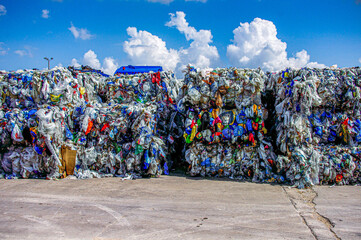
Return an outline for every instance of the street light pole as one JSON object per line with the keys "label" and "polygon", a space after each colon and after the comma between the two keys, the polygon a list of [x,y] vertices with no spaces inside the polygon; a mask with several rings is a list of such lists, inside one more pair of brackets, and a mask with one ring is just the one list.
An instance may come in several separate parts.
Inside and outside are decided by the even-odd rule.
{"label": "street light pole", "polygon": [[52,56],[50,59],[46,57],[43,58],[48,61],[48,70],[50,70],[50,61],[53,60]]}

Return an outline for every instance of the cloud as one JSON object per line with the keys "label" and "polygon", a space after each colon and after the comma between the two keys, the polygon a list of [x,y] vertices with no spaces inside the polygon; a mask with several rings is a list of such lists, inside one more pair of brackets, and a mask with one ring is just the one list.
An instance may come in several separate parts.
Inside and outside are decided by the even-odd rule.
{"label": "cloud", "polygon": [[7,11],[4,5],[0,5],[0,16],[5,15],[6,15]]}
{"label": "cloud", "polygon": [[[306,67],[313,68],[325,68],[328,67],[324,64],[321,64],[317,62],[310,62],[306,64]],[[331,66],[334,66],[336,68],[337,68],[337,64],[333,65]]]}
{"label": "cloud", "polygon": [[175,0],[148,0],[148,2],[160,3],[164,4],[168,4],[174,1]]}
{"label": "cloud", "polygon": [[361,63],[361,58],[359,58],[359,63]]}
{"label": "cloud", "polygon": [[94,51],[90,50],[84,54],[83,61],[83,65],[87,65],[91,67],[96,69],[100,69],[101,65],[99,59],[98,61],[97,56]]}
{"label": "cloud", "polygon": [[33,55],[31,50],[33,49],[29,46],[25,46],[23,50],[18,50],[14,51],[14,53],[22,57],[27,56],[31,57],[32,59]]}
{"label": "cloud", "polygon": [[10,49],[6,47],[5,44],[6,43],[0,42],[0,56],[3,56],[7,54],[9,50]]}
{"label": "cloud", "polygon": [[107,74],[112,75],[113,75],[118,68],[119,66],[115,59],[114,59],[111,57],[106,57],[103,62],[103,64],[102,71]]}
{"label": "cloud", "polygon": [[71,62],[71,66],[78,67],[82,66],[78,63],[77,59],[73,58]]}
{"label": "cloud", "polygon": [[160,38],[146,31],[137,30],[135,27],[128,27],[127,32],[130,37],[128,41],[125,41],[123,47],[124,51],[128,56],[132,64],[137,65],[160,65],[166,70],[170,70],[175,71],[178,76],[187,64],[191,64],[197,67],[203,68],[213,66],[219,59],[218,49],[214,46],[211,46],[213,36],[209,30],[201,30],[197,31],[194,27],[189,26],[188,22],[186,21],[184,12],[176,12],[176,14],[170,14],[170,21],[166,23],[166,26],[171,27],[176,27],[181,33],[185,35],[186,39],[191,42],[188,48],[182,48],[178,50],[170,49],[166,48],[166,42]]}
{"label": "cloud", "polygon": [[[91,67],[92,68],[103,71],[105,73],[111,75],[113,75],[119,66],[119,65],[115,59],[111,57],[106,57],[103,61],[103,66],[101,66],[101,64],[94,51],[90,50],[84,54],[82,62],[82,65],[86,65]],[[77,59],[73,58],[71,62],[71,66],[78,67],[82,66],[78,63]]]}
{"label": "cloud", "polygon": [[26,56],[27,54],[28,53],[24,50],[17,50],[13,52],[17,54],[20,56]]}
{"label": "cloud", "polygon": [[49,10],[45,9],[43,9],[42,12],[42,18],[48,19],[49,17],[49,12],[50,14]]}
{"label": "cloud", "polygon": [[90,32],[86,29],[82,28],[78,28],[73,25],[73,23],[71,23],[71,27],[69,28],[68,28],[71,32],[75,38],[76,39],[81,38],[79,39],[86,40],[90,39],[94,37],[94,35],[90,34]]}
{"label": "cloud", "polygon": [[201,30],[197,31],[194,27],[189,26],[188,22],[186,21],[184,12],[178,11],[175,15],[171,13],[170,16],[171,17],[170,21],[166,23],[166,26],[172,27],[176,27],[181,33],[185,34],[186,39],[191,42],[190,47],[186,49],[181,49],[180,52],[181,61],[183,66],[189,63],[201,68],[209,67],[213,65],[219,58],[218,50],[215,46],[211,46],[213,36],[212,35],[210,30]]}
{"label": "cloud", "polygon": [[228,45],[227,50],[227,56],[232,64],[238,67],[244,67],[255,68],[260,67],[265,70],[270,71],[275,71],[283,69],[287,67],[299,68],[307,66],[320,67],[325,67],[325,65],[314,62],[309,62],[310,58],[306,50],[304,50],[297,52],[295,57],[289,58],[288,59],[286,49],[288,45],[277,38],[277,30],[273,22],[265,20],[256,17],[251,23],[240,23],[240,26],[233,30],[234,35],[233,44]]}
{"label": "cloud", "polygon": [[130,36],[129,40],[124,42],[123,48],[124,52],[128,55],[132,64],[145,65],[161,65],[164,69],[169,70],[174,70],[179,62],[179,55],[177,51],[173,49],[167,49],[166,44],[162,39],[146,31],[139,31],[134,27],[127,27],[127,34]]}

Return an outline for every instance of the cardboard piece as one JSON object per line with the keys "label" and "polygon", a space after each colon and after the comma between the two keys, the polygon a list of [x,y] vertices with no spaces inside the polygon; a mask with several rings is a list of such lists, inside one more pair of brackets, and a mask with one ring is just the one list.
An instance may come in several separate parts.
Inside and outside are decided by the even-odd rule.
{"label": "cardboard piece", "polygon": [[76,156],[77,151],[76,150],[72,150],[68,147],[64,146],[63,145],[61,150],[62,152],[62,161],[61,159],[62,166],[59,166],[59,172],[61,173],[66,172],[66,175],[73,175],[75,166]]}

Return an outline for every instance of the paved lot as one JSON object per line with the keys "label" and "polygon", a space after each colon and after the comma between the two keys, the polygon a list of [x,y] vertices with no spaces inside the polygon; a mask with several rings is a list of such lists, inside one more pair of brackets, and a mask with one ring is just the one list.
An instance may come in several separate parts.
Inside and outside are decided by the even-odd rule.
{"label": "paved lot", "polygon": [[7,239],[206,239],[361,239],[361,187],[317,187],[313,189],[301,190],[274,185],[229,181],[200,179],[171,176],[163,176],[157,179],[122,180],[118,178],[79,180],[66,179],[57,181],[35,180],[0,180],[0,239]]}
{"label": "paved lot", "polygon": [[333,230],[334,230],[341,239],[361,239],[361,186],[338,186],[333,188],[317,187],[314,190],[318,193],[318,197],[314,200],[317,205],[317,211],[321,214],[329,218],[334,226]]}

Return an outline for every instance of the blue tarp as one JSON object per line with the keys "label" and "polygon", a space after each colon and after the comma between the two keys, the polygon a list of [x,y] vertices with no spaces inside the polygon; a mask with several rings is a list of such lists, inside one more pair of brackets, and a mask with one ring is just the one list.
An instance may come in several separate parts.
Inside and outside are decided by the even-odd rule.
{"label": "blue tarp", "polygon": [[154,72],[163,71],[162,67],[160,66],[134,66],[130,65],[126,66],[122,66],[115,71],[114,75],[119,74],[130,74],[143,73],[147,73],[151,71]]}

